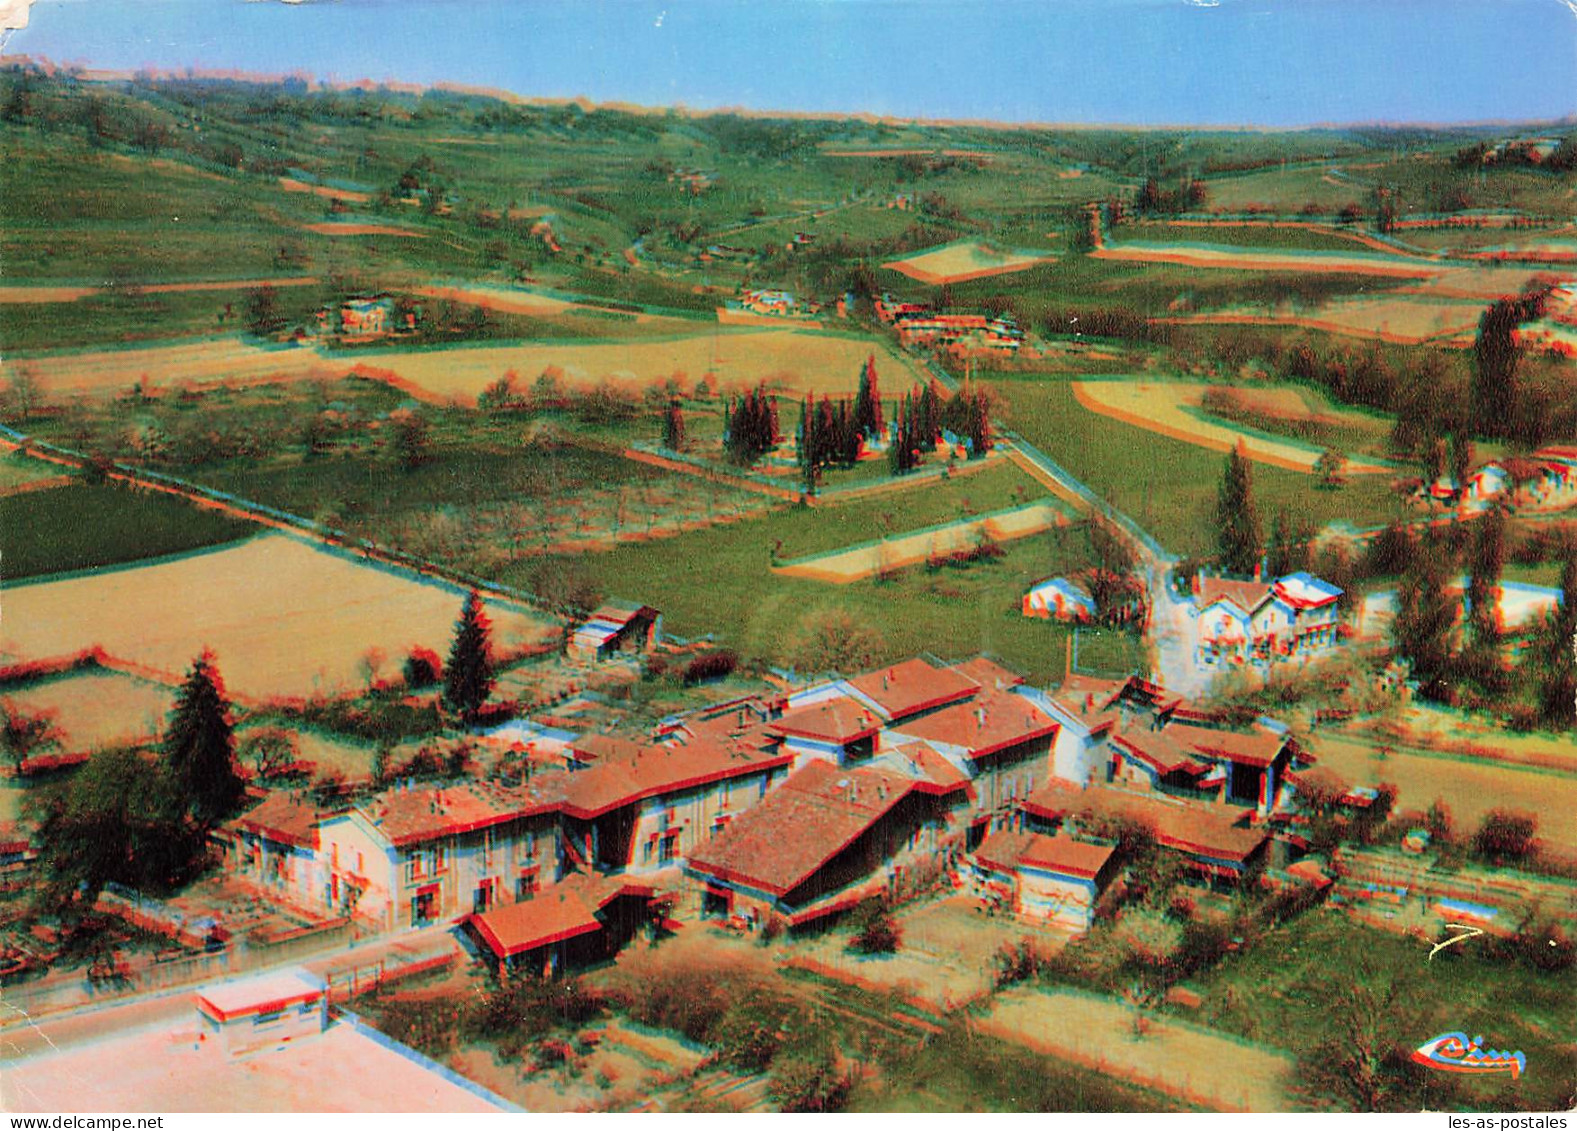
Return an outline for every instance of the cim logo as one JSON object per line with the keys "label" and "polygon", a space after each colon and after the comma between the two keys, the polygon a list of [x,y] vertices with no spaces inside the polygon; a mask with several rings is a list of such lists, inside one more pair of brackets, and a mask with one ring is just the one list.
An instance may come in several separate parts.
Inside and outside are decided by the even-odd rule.
{"label": "cim logo", "polygon": [[1415,1063],[1440,1070],[1468,1074],[1485,1074],[1509,1072],[1514,1080],[1526,1071],[1526,1057],[1520,1050],[1512,1053],[1483,1049],[1482,1037],[1476,1036],[1470,1040],[1464,1032],[1451,1032],[1433,1038],[1413,1052],[1412,1058]]}

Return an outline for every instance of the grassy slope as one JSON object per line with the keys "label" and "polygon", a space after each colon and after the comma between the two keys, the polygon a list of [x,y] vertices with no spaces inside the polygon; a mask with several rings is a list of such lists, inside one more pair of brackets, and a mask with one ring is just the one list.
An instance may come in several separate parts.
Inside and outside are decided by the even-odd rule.
{"label": "grassy slope", "polygon": [[[1194,555],[1214,553],[1213,509],[1225,458],[1221,453],[1152,433],[1087,411],[1075,401],[1069,382],[1050,378],[1022,380],[996,376],[991,383],[1004,400],[1010,425],[1098,493],[1108,496],[1171,552]],[[1261,519],[1266,529],[1278,508],[1287,507],[1295,517],[1321,525],[1339,519],[1363,526],[1387,522],[1396,509],[1387,476],[1356,477],[1336,492],[1319,489],[1315,477],[1254,463],[1253,482]]]}
{"label": "grassy slope", "polygon": [[0,499],[0,531],[4,531],[4,556],[0,571],[8,582],[55,572],[107,566],[206,547],[246,537],[258,530],[252,524],[218,515],[166,496],[139,494],[112,486],[76,485]]}
{"label": "grassy slope", "polygon": [[[899,658],[927,648],[943,656],[966,656],[986,649],[1042,681],[1062,671],[1065,628],[1021,617],[1020,598],[1032,580],[1084,564],[1082,540],[1070,532],[1054,532],[1008,544],[1003,559],[959,569],[909,569],[890,582],[867,581],[841,586],[775,575],[769,569],[771,547],[780,539],[784,558],[847,546],[879,536],[884,515],[892,515],[892,528],[899,532],[957,518],[964,498],[979,513],[1013,504],[1012,489],[1024,484],[1036,496],[1035,485],[1009,467],[998,467],[964,479],[846,503],[806,509],[792,507],[711,529],[646,543],[634,543],[574,558],[609,596],[643,600],[664,609],[666,627],[683,637],[714,633],[750,654],[772,656],[809,609],[840,607],[878,627],[886,642],[885,658]],[[1136,659],[1126,637],[1081,635],[1080,665],[1126,670]],[[528,586],[537,565],[503,580]]]}
{"label": "grassy slope", "polygon": [[[1201,1019],[1221,1029],[1299,1052],[1310,1049],[1331,1032],[1332,1019],[1324,1005],[1334,980],[1352,980],[1368,967],[1381,991],[1392,972],[1415,980],[1398,1013],[1418,1015],[1407,1028],[1399,1017],[1396,1038],[1413,1047],[1438,1033],[1459,1030],[1484,1036],[1487,1047],[1525,1051],[1530,1071],[1513,1089],[1532,1109],[1563,1107],[1571,1100],[1572,1060],[1570,1019],[1577,1011],[1577,981],[1567,974],[1538,973],[1516,962],[1490,962],[1476,953],[1474,939],[1427,959],[1426,944],[1349,920],[1334,912],[1318,911],[1303,915],[1245,953],[1229,956],[1221,965],[1194,982],[1207,998]],[[1468,1092],[1485,1098],[1509,1083],[1506,1077],[1493,1076]]]}

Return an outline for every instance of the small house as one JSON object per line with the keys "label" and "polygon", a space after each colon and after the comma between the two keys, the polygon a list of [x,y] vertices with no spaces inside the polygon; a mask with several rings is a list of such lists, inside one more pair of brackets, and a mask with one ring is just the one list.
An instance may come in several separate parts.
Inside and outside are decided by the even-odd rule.
{"label": "small house", "polygon": [[322,980],[300,968],[223,983],[201,989],[196,996],[200,1040],[233,1057],[272,1048],[321,1034],[328,1025],[327,997]]}
{"label": "small house", "polygon": [[661,612],[653,607],[625,601],[609,601],[595,610],[587,620],[575,630],[567,649],[567,657],[584,662],[602,662],[620,653],[643,654],[652,651],[661,641]]}
{"label": "small house", "polygon": [[987,837],[968,858],[976,892],[994,905],[1003,906],[1026,922],[1045,923],[1080,933],[1087,931],[1093,919],[1095,904],[1115,874],[1114,847],[1080,841],[1062,833],[1056,835],[1004,830]]}
{"label": "small house", "polygon": [[1097,611],[1093,598],[1082,585],[1065,577],[1053,577],[1035,583],[1022,598],[1022,616],[1083,622],[1094,619]]}

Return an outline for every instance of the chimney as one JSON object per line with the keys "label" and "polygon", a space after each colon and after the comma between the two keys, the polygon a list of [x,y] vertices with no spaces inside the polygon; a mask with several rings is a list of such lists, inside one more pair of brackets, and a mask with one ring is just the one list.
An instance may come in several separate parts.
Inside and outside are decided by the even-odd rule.
{"label": "chimney", "polygon": [[977,727],[983,727],[985,721],[986,711],[985,706],[977,706],[975,713]]}
{"label": "chimney", "polygon": [[1085,697],[1084,706],[1084,713],[1087,715],[1093,711],[1095,696],[1091,693],[1087,693]]}
{"label": "chimney", "polygon": [[1193,595],[1197,597],[1202,595],[1202,587],[1201,580],[1203,571],[1194,573],[1191,583],[1191,588]]}

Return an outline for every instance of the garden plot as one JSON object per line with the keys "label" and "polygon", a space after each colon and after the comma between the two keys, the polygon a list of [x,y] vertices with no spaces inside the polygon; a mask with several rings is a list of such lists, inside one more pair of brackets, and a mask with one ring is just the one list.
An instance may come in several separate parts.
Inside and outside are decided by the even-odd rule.
{"label": "garden plot", "polygon": [[1147,1018],[1148,1030],[1141,1035],[1134,1033],[1135,1009],[1123,1002],[1070,990],[1014,990],[1000,996],[989,1014],[976,1023],[982,1030],[1060,1058],[1082,1064],[1215,1110],[1280,1111],[1289,1109],[1285,1090],[1290,1074],[1290,1057],[1171,1019]]}
{"label": "garden plot", "polygon": [[1577,830],[1569,816],[1577,810],[1577,774],[1515,765],[1474,756],[1391,748],[1382,755],[1378,740],[1315,734],[1311,748],[1320,764],[1353,785],[1376,786],[1386,781],[1398,787],[1397,810],[1426,810],[1436,799],[1446,803],[1459,829],[1473,830],[1491,810],[1503,808],[1539,814],[1539,837],[1562,851],[1577,851]]}
{"label": "garden plot", "polygon": [[78,754],[113,746],[142,743],[163,733],[167,714],[174,700],[173,688],[112,670],[90,670],[44,681],[0,695],[9,706],[28,715],[43,715],[52,719],[59,731],[59,753]]}
{"label": "garden plot", "polygon": [[[1093,412],[1189,443],[1225,452],[1241,444],[1249,459],[1294,471],[1313,473],[1321,450],[1289,440],[1280,440],[1195,414],[1208,385],[1195,383],[1113,380],[1073,382],[1072,389],[1080,405]],[[1383,465],[1361,459],[1349,459],[1344,470],[1346,474],[1383,474],[1393,470]]]}
{"label": "garden plot", "polygon": [[1070,521],[1066,510],[1049,500],[972,519],[960,520],[880,541],[774,566],[772,572],[840,584],[846,584],[930,560],[941,560],[978,549],[985,542],[1004,542],[1036,534]]}
{"label": "garden plot", "polygon": [[888,262],[885,266],[926,284],[936,285],[959,282],[1026,270],[1056,257],[1045,252],[1001,250],[975,241],[951,244]]}
{"label": "garden plot", "polygon": [[[201,649],[212,648],[230,693],[238,699],[253,701],[345,692],[365,682],[363,658],[377,648],[385,658],[375,674],[394,675],[407,650],[415,645],[446,652],[464,595],[456,586],[369,564],[287,534],[273,533],[220,550],[169,559],[149,565],[11,587],[5,594],[5,619],[0,631],[0,654],[12,661],[50,659],[98,646],[113,657],[164,681],[178,682]],[[491,602],[494,648],[505,652],[542,644],[554,632],[546,619],[513,604]]]}

